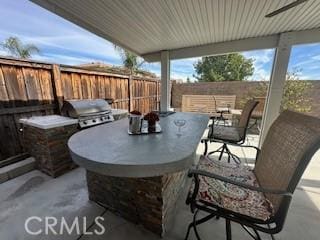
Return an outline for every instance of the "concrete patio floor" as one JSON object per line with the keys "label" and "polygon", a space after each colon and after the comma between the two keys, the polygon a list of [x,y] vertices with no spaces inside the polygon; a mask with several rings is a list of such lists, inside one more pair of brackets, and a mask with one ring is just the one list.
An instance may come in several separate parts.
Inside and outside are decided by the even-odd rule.
{"label": "concrete patio floor", "polygon": [[[126,221],[93,202],[89,201],[86,187],[85,172],[83,168],[78,168],[58,178],[53,179],[36,170],[4,183],[0,185],[0,240],[36,239],[93,240],[104,239],[113,240],[131,239],[148,240],[161,239],[141,227]],[[292,202],[284,229],[280,234],[276,235],[276,239],[286,239],[299,240],[303,239],[314,240],[319,239],[320,231],[320,151],[314,157],[296,191]],[[90,235],[73,233],[72,235],[46,235],[42,234],[35,236],[29,235],[24,228],[25,220],[31,216],[37,216],[41,218],[46,216],[65,217],[70,224],[77,215],[81,219],[86,216],[86,229],[90,232],[100,227],[93,223],[96,216],[104,217],[103,225],[107,231],[102,235]],[[172,230],[162,239],[184,239],[187,226],[193,217],[185,203],[186,190],[181,196]],[[221,219],[207,222],[199,227],[202,239],[212,239],[221,240],[225,239],[225,222]],[[233,239],[246,240],[250,238],[238,224],[232,224]],[[249,150],[234,149],[245,161],[252,162],[254,152]],[[43,228],[44,223],[33,221],[29,228],[34,231]],[[257,136],[248,135],[248,143],[257,144]],[[199,144],[198,153],[202,154],[203,146]],[[211,144],[210,149],[215,149],[217,145]],[[189,239],[195,239],[193,231]],[[262,239],[272,239],[268,236],[264,235]],[[83,224],[79,224],[82,230]]]}

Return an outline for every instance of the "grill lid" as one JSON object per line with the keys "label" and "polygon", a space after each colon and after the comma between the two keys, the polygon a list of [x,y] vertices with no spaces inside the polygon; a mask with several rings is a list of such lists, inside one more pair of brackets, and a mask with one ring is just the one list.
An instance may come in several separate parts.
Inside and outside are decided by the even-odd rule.
{"label": "grill lid", "polygon": [[106,100],[102,99],[85,99],[83,100],[65,100],[63,106],[61,110],[62,115],[74,118],[78,118],[81,116],[85,116],[95,114],[102,112],[106,113],[107,112],[111,112],[111,107]]}

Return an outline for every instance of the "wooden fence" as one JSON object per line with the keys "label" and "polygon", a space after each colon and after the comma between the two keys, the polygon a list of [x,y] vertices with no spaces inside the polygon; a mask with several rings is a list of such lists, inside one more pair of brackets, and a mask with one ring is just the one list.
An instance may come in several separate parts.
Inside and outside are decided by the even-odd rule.
{"label": "wooden fence", "polygon": [[20,60],[8,58],[0,58],[0,161],[6,158],[23,152],[21,141],[21,136],[19,118],[28,117],[39,115],[59,114],[59,110],[62,104],[64,99],[88,99],[101,98],[105,99],[110,98],[114,99],[113,108],[131,109],[135,109],[144,113],[158,109],[160,97],[160,83],[155,79],[134,78],[130,80],[129,76],[87,70],[61,65],[50,64],[33,61]]}

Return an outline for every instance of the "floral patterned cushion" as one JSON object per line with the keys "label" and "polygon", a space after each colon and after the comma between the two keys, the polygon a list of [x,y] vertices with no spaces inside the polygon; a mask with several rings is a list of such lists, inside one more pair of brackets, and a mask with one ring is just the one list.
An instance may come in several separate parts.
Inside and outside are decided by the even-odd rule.
{"label": "floral patterned cushion", "polygon": [[[211,178],[202,176],[199,176],[200,184],[197,199],[199,201],[206,204],[212,204],[225,209],[261,220],[268,220],[273,213],[273,209],[272,205],[265,197],[262,193],[246,189]],[[235,164],[225,163],[221,161],[212,160],[202,155],[199,162],[198,169],[213,173],[236,181],[255,186],[259,186],[259,185],[253,172],[249,167],[241,166]],[[193,191],[193,185],[190,190]]]}

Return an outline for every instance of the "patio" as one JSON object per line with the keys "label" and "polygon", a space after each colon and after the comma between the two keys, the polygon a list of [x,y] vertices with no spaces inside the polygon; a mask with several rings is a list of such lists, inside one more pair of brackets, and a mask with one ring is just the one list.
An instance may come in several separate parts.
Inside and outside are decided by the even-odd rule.
{"label": "patio", "polygon": [[[88,196],[84,169],[78,168],[58,178],[53,179],[36,170],[9,181],[1,185],[0,207],[1,215],[0,236],[2,240],[10,239],[39,239],[41,235],[33,236],[26,233],[23,226],[26,218],[32,216],[46,217],[45,216],[65,217],[69,224],[77,215],[80,219],[85,216],[87,220],[86,229],[90,232],[97,227],[93,219],[97,216],[103,216],[105,220],[103,221],[106,231],[103,235],[68,235],[63,236],[64,240],[87,239],[128,239],[128,235],[132,239],[160,239],[159,237],[139,226],[129,222],[113,214],[95,203],[88,200]],[[276,239],[318,239],[319,232],[318,225],[320,218],[320,193],[319,188],[320,154],[319,150],[308,167],[295,193],[284,229],[280,234],[276,235]],[[172,228],[163,239],[184,239],[187,225],[192,217],[189,208],[185,203],[186,191],[180,197],[177,213]],[[222,219],[209,221],[199,227],[203,239],[225,239],[224,223]],[[232,227],[234,239],[248,239],[248,234],[238,225],[233,223]],[[254,156],[254,152],[232,149],[242,156],[243,161],[249,164]],[[258,135],[249,135],[246,141],[250,144],[258,144]],[[51,234],[44,239],[61,239],[61,237]],[[203,150],[203,144],[199,144],[197,154],[201,154]],[[214,149],[218,146],[211,144],[209,149]],[[40,225],[35,225],[33,231],[37,231]],[[262,235],[264,239],[270,239],[270,236]],[[193,232],[190,239],[195,239]]]}
{"label": "patio", "polygon": [[[134,139],[127,136],[127,119],[78,132],[70,138],[68,147],[74,162],[86,168],[88,176],[93,173],[92,178],[87,178],[85,169],[77,168],[57,178],[53,179],[36,170],[0,185],[0,239],[13,239],[159,239],[159,234],[166,239],[184,239],[188,224],[193,216],[185,202],[189,184],[185,186],[180,197],[177,189],[184,185],[178,180],[190,168],[197,145],[207,124],[208,116],[188,113],[176,113],[162,120],[162,134],[148,136],[142,135]],[[264,186],[257,191],[284,196],[282,203],[287,203],[296,183],[291,172],[299,173],[314,146],[318,141],[318,119],[314,118],[310,122],[286,115],[292,121],[284,127],[274,128],[270,138],[265,139],[270,127],[280,112],[285,80],[292,49],[295,45],[320,42],[319,19],[318,13],[320,6],[316,1],[310,1],[293,10],[283,12],[280,7],[292,1],[285,1],[281,4],[268,0],[263,5],[258,1],[206,1],[206,5],[200,0],[178,1],[91,1],[31,0],[33,2],[91,32],[137,54],[149,62],[161,62],[161,87],[156,83],[157,107],[151,107],[166,113],[170,110],[170,69],[172,60],[265,49],[275,49],[271,76],[261,126],[261,135],[247,135],[247,143],[260,147],[264,141],[268,143],[266,165],[277,169],[277,175],[263,167],[259,169],[267,179],[284,185],[272,190]],[[320,154],[319,150],[308,167],[295,193],[284,229],[274,238],[279,239],[319,239],[320,205],[319,188]],[[59,66],[53,65],[49,68],[55,85],[55,96],[60,108],[63,99],[79,98],[71,95],[72,86],[67,93],[65,82],[75,79],[61,72]],[[201,236],[205,239],[225,239],[225,222],[221,219],[210,221],[198,227]],[[267,225],[275,219],[281,220],[287,205],[276,205],[276,216],[272,215],[272,207],[264,196],[264,207],[270,209],[268,219],[258,219],[256,227],[263,223]],[[255,153],[241,148],[230,147],[231,151],[241,157],[244,164],[252,165]],[[158,227],[155,235],[141,226],[124,220],[126,212],[135,220],[143,220]],[[248,222],[249,216],[227,209],[226,223],[227,239],[232,239],[228,233],[230,220],[241,215]],[[247,234],[237,223],[232,223],[233,239],[249,239]],[[127,85],[120,85],[118,89],[123,90],[127,88],[129,112],[131,107],[134,85],[128,77]],[[60,233],[65,220],[69,226],[75,219],[79,220],[79,230]],[[180,134],[180,126],[175,123],[180,118],[185,122],[189,115],[184,134]],[[253,209],[258,211],[261,203],[253,198],[253,205],[246,205],[249,211]],[[112,210],[119,210],[122,217],[115,215],[101,205],[105,203]],[[196,152],[198,157],[203,153],[203,145],[199,144]],[[95,233],[104,227],[106,231],[102,236]],[[175,218],[170,225],[167,217],[168,213]],[[97,217],[103,217],[102,226],[95,221]],[[267,16],[280,8],[280,15]],[[147,122],[155,129],[158,116],[157,120]],[[219,146],[210,143],[209,150],[214,150]],[[173,121],[179,128],[179,135],[175,131]],[[17,89],[13,83],[7,81],[13,90]],[[130,210],[118,208],[123,203]],[[175,214],[174,207],[178,196],[178,206]],[[34,215],[32,223],[25,220]],[[282,161],[281,171],[276,161]],[[244,131],[248,125],[241,126],[241,119],[239,125]],[[217,215],[223,218],[222,211],[217,211]],[[289,134],[294,127],[298,127],[293,131],[294,137]],[[193,231],[189,239],[196,239]],[[277,156],[284,152],[284,159]],[[99,98],[92,95],[83,98]],[[262,179],[254,178],[257,184]],[[167,226],[171,229],[164,235]],[[271,239],[266,234],[262,239]],[[309,149],[306,154],[301,148]],[[295,165],[300,159],[303,164]],[[294,119],[300,125],[294,126]],[[278,149],[273,144],[276,139]],[[121,180],[113,182],[113,177]],[[81,82],[80,74],[77,79]],[[61,161],[61,156],[56,161]]]}

